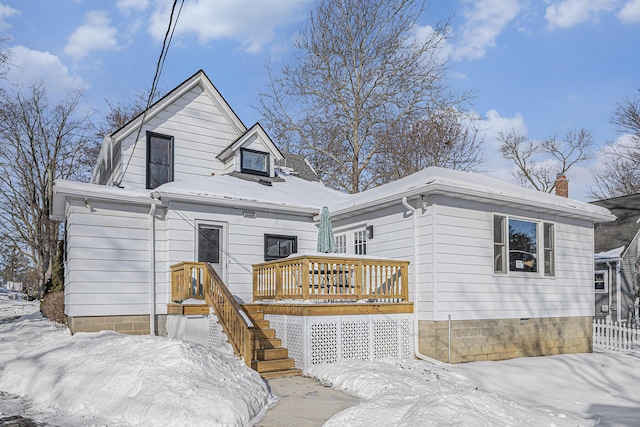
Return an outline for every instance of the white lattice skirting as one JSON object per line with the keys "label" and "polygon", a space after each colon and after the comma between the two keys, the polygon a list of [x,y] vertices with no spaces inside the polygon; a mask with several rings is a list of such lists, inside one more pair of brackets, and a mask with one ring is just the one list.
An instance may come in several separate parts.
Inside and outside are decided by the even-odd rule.
{"label": "white lattice skirting", "polygon": [[295,360],[295,365],[306,374],[311,365],[336,362],[342,360],[376,360],[384,358],[413,359],[413,314],[373,315],[325,316],[296,316],[267,314],[264,318],[270,321],[270,326],[275,329],[277,337],[281,338],[283,346],[289,350],[289,356]]}

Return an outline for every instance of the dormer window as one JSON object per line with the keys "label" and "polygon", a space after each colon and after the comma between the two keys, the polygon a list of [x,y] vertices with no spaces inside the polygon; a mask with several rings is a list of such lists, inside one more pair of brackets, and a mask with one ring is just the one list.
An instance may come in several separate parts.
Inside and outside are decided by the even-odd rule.
{"label": "dormer window", "polygon": [[269,153],[248,149],[240,148],[241,172],[246,173],[265,176],[269,176],[270,168]]}

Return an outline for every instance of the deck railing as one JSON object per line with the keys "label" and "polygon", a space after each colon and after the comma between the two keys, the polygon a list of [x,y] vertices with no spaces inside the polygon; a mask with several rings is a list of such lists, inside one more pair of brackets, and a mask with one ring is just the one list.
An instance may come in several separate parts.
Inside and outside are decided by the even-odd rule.
{"label": "deck railing", "polygon": [[336,301],[345,300],[367,300],[391,302],[401,302],[408,301],[408,261],[386,260],[367,258],[314,255],[302,255],[253,265],[253,301],[291,299]]}
{"label": "deck railing", "polygon": [[236,355],[242,357],[247,365],[251,366],[252,355],[251,346],[252,334],[250,328],[250,321],[247,315],[233,297],[224,283],[209,263],[190,263],[186,262],[171,266],[172,284],[172,301],[182,301],[192,298],[206,300],[207,304],[212,307],[232,346]]}

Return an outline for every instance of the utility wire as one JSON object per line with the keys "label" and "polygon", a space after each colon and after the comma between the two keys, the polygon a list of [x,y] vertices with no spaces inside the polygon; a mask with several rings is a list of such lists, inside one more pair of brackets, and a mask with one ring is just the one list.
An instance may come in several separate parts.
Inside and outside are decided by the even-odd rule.
{"label": "utility wire", "polygon": [[131,154],[128,159],[125,167],[120,174],[120,179],[116,182],[114,182],[114,186],[119,186],[126,173],[135,152],[141,132],[143,128],[148,110],[156,91],[157,86],[168,51],[182,8],[184,4],[184,0],[182,0],[175,21],[173,19],[178,0],[174,0],[172,7],[168,26],[165,34],[161,51],[157,63],[154,77],[140,124],[136,136]]}

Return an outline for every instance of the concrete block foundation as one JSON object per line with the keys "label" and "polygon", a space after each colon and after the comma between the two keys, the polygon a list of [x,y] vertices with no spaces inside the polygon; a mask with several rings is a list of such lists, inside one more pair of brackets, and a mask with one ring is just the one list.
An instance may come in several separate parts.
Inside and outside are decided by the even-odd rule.
{"label": "concrete block foundation", "polygon": [[593,335],[592,326],[593,318],[589,316],[576,317],[473,320],[452,320],[450,326],[448,321],[418,321],[419,349],[421,353],[438,360],[455,364],[465,362],[487,360],[502,360],[520,357],[592,352]]}
{"label": "concrete block foundation", "polygon": [[[72,334],[79,332],[98,332],[104,330],[109,330],[125,334],[138,335],[148,335],[150,332],[150,320],[149,315],[125,315],[123,316],[85,316],[67,317],[67,324]],[[156,315],[156,334],[160,336],[167,336],[166,323],[167,315]]]}

